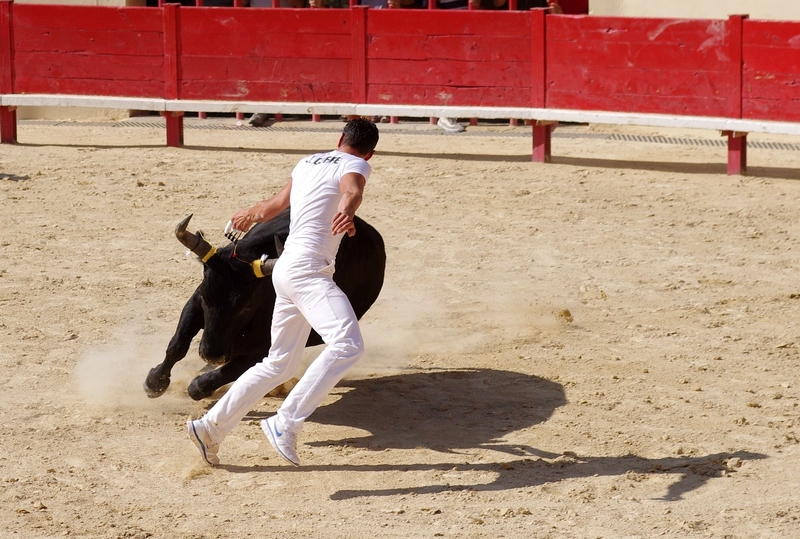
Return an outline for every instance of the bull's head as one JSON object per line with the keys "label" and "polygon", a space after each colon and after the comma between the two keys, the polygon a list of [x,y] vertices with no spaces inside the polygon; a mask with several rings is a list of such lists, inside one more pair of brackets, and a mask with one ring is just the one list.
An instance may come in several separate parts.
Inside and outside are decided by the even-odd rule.
{"label": "bull's head", "polygon": [[[187,231],[188,224],[194,214],[190,214],[178,224],[175,230],[176,238],[205,264],[217,253],[216,249],[204,238],[203,234],[200,230],[195,234]],[[253,272],[256,277],[261,278],[272,274],[277,258],[259,259],[253,260],[250,264]],[[279,255],[283,248],[276,237],[276,244]]]}
{"label": "bull's head", "polygon": [[[187,229],[191,214],[177,225],[175,232],[176,238],[204,263],[204,279],[197,291],[203,313],[204,329],[199,348],[200,355],[208,362],[218,364],[226,363],[230,358],[234,344],[240,337],[244,328],[266,315],[271,315],[271,306],[274,301],[274,290],[269,279],[262,278],[271,274],[278,256],[256,258],[251,263],[238,257],[231,245],[218,251],[206,240],[201,232],[191,233]],[[243,239],[242,246],[248,258],[257,257],[256,252],[271,252],[272,248],[254,252],[252,245],[246,247]],[[276,237],[275,243],[277,256],[282,249]],[[266,309],[270,312],[262,313]]]}

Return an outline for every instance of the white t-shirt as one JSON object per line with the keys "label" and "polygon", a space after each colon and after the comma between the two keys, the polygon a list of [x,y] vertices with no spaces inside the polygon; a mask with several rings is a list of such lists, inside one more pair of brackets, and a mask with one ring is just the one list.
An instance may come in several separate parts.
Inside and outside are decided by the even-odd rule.
{"label": "white t-shirt", "polygon": [[343,233],[335,236],[331,232],[332,221],[342,197],[340,181],[345,174],[355,172],[368,179],[372,168],[364,159],[345,152],[335,150],[327,153],[314,154],[301,160],[295,167],[292,173],[292,187],[290,195],[291,214],[290,231],[283,256],[290,255],[295,258],[313,259],[331,266],[334,262]]}

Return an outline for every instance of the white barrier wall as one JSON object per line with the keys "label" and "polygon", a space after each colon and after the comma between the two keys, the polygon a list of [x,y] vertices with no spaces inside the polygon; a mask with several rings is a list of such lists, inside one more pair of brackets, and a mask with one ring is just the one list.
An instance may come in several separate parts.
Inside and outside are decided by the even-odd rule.
{"label": "white barrier wall", "polygon": [[649,0],[590,0],[590,14],[600,16],[648,17],[671,18],[725,18],[732,14],[747,14],[752,19],[787,20],[800,20],[800,0],[663,0],[659,1]]}

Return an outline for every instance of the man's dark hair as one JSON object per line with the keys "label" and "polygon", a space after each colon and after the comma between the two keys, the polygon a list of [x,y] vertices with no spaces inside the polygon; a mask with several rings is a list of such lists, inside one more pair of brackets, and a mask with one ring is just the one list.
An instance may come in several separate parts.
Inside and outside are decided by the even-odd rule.
{"label": "man's dark hair", "polygon": [[374,150],[377,145],[379,138],[379,132],[377,127],[372,121],[361,118],[349,120],[349,122],[344,126],[342,144],[347,145],[355,149],[362,155],[366,155]]}

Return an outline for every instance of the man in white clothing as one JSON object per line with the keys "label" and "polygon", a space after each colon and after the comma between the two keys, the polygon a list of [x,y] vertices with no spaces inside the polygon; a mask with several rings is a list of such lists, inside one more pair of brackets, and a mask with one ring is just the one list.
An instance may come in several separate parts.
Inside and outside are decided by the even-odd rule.
{"label": "man in white clothing", "polygon": [[353,217],[361,202],[365,184],[372,169],[367,162],[373,155],[380,135],[375,124],[365,119],[355,119],[346,124],[335,151],[307,156],[296,165],[288,182],[277,194],[235,214],[231,219],[234,230],[247,231],[254,223],[268,221],[290,205],[290,232],[283,251],[274,268],[273,276],[276,298],[271,331],[272,343],[268,356],[244,373],[202,418],[187,422],[188,435],[210,465],[219,464],[217,453],[220,443],[265,394],[294,376],[299,368],[306,342],[312,327],[322,338],[327,346],[312,363],[275,414],[261,422],[262,429],[272,445],[282,457],[297,466],[299,462],[295,439],[306,420],[349,369],[363,354],[364,346],[356,316],[348,299],[333,281],[335,258],[343,234],[355,235]]}

